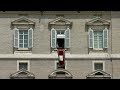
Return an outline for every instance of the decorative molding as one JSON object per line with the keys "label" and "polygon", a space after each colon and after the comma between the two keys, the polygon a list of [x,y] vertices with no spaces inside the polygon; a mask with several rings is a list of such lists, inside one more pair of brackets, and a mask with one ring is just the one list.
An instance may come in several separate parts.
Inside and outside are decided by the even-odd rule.
{"label": "decorative molding", "polygon": [[32,73],[26,70],[22,69],[10,75],[10,78],[13,79],[23,79],[21,78],[26,79],[35,79],[35,75]]}
{"label": "decorative molding", "polygon": [[88,78],[111,78],[111,75],[107,73],[106,72],[101,70],[96,70],[98,71],[95,71],[91,73],[86,76]]}
{"label": "decorative molding", "polygon": [[[73,76],[68,70],[64,69],[59,69],[52,71],[48,76],[48,78],[52,78],[52,79],[56,78],[60,79],[58,77],[66,79],[69,78],[67,79],[72,79],[73,77]],[[57,73],[65,73],[61,76],[57,75]]]}
{"label": "decorative molding", "polygon": [[34,22],[30,20],[25,17],[20,17],[19,19],[15,20],[12,22],[10,23],[13,25],[26,24],[24,25],[28,24],[26,25],[32,24],[30,25],[35,25],[35,22]]}
{"label": "decorative molding", "polygon": [[87,22],[86,21],[86,25],[110,25],[110,21],[104,19],[99,17],[97,17],[93,19]]}
{"label": "decorative molding", "polygon": [[70,28],[72,26],[72,22],[67,20],[68,19],[61,17],[59,17],[49,22],[49,28],[52,28],[58,25],[61,26],[66,26]]}

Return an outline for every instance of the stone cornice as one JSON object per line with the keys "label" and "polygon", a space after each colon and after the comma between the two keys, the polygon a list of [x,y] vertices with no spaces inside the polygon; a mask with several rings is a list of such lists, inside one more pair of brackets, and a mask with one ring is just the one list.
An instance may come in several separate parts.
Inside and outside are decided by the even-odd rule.
{"label": "stone cornice", "polygon": [[[3,59],[10,60],[57,60],[58,59],[58,55],[54,53],[55,54],[0,54],[0,60],[5,60]],[[65,56],[67,61],[68,60],[112,60],[110,59],[115,60],[119,60],[120,58],[120,54],[68,54],[68,52]]]}

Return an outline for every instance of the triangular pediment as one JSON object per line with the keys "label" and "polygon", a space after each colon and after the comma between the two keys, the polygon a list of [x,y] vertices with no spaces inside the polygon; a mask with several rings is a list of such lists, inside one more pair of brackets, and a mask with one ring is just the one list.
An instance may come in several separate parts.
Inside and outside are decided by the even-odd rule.
{"label": "triangular pediment", "polygon": [[109,21],[102,19],[104,18],[97,17],[87,22],[86,25],[109,25],[111,23]]}
{"label": "triangular pediment", "polygon": [[73,75],[67,70],[63,69],[59,69],[52,71],[49,75],[49,77],[57,77],[58,76],[59,78],[59,74],[61,76],[62,75],[64,77],[71,77],[72,79]]}
{"label": "triangular pediment", "polygon": [[54,20],[49,22],[49,24],[54,24],[59,25],[63,24],[62,25],[68,24],[71,25],[73,23],[69,21],[68,20],[62,17],[59,17]]}
{"label": "triangular pediment", "polygon": [[34,24],[36,23],[24,17],[22,17],[10,23],[15,24]]}
{"label": "triangular pediment", "polygon": [[104,71],[100,70],[97,70],[87,75],[86,77],[110,77],[112,76]]}
{"label": "triangular pediment", "polygon": [[35,78],[35,75],[32,73],[26,70],[22,69],[10,75],[11,78],[27,78],[32,77],[30,78]]}

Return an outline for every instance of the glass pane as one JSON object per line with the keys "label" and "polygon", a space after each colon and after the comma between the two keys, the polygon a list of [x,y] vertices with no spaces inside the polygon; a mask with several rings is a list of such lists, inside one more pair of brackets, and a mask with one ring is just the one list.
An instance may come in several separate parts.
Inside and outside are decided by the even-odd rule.
{"label": "glass pane", "polygon": [[97,36],[94,36],[94,48],[98,48],[98,45]]}
{"label": "glass pane", "polygon": [[65,31],[63,30],[62,29],[61,34],[64,34]]}
{"label": "glass pane", "polygon": [[60,30],[57,30],[57,34],[60,34]]}
{"label": "glass pane", "polygon": [[28,30],[26,30],[25,29],[24,34],[27,34],[28,36]]}
{"label": "glass pane", "polygon": [[19,42],[20,43],[22,44],[23,42],[24,41],[20,39]]}
{"label": "glass pane", "polygon": [[95,63],[95,70],[103,70],[103,63]]}
{"label": "glass pane", "polygon": [[95,30],[94,32],[94,36],[97,36],[97,32]]}
{"label": "glass pane", "polygon": [[101,36],[99,36],[99,48],[103,48],[103,37]]}
{"label": "glass pane", "polygon": [[23,48],[23,44],[19,44],[19,47],[22,48]]}
{"label": "glass pane", "polygon": [[24,48],[28,48],[28,44],[24,44]]}
{"label": "glass pane", "polygon": [[28,39],[28,35],[24,35],[24,39]]}
{"label": "glass pane", "polygon": [[24,43],[27,44],[28,44],[28,40],[24,40]]}
{"label": "glass pane", "polygon": [[20,29],[19,34],[23,34],[23,30],[21,30]]}
{"label": "glass pane", "polygon": [[23,39],[23,35],[19,35],[19,39]]}
{"label": "glass pane", "polygon": [[19,70],[22,69],[28,70],[28,64],[26,63],[19,63]]}

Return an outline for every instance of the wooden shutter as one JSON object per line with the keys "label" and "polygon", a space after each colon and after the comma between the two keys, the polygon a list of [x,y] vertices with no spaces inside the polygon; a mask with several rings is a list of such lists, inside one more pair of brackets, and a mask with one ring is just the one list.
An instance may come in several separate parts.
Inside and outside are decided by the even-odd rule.
{"label": "wooden shutter", "polygon": [[94,34],[92,29],[90,27],[88,31],[89,31],[89,48],[94,48]]}
{"label": "wooden shutter", "polygon": [[15,48],[19,48],[19,29],[15,28],[14,31],[14,46]]}
{"label": "wooden shutter", "polygon": [[33,29],[31,27],[28,31],[28,47],[31,48],[33,47]]}
{"label": "wooden shutter", "polygon": [[65,29],[65,48],[70,48],[70,31],[69,27],[66,31]]}
{"label": "wooden shutter", "polygon": [[52,48],[56,48],[56,31],[53,27],[51,30],[51,46]]}
{"label": "wooden shutter", "polygon": [[108,48],[108,29],[106,27],[103,31],[103,48]]}

